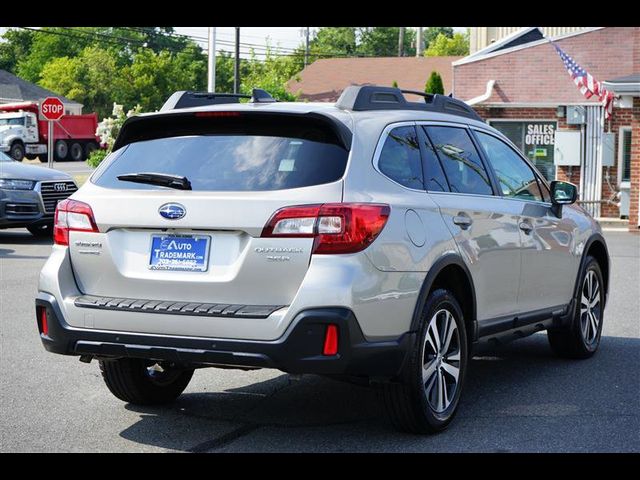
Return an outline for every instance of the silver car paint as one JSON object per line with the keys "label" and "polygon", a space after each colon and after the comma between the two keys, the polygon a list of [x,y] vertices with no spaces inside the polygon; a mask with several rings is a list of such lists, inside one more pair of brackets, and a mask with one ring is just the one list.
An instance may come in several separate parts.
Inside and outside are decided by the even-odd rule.
{"label": "silver car paint", "polygon": [[[450,253],[460,254],[470,270],[476,289],[478,321],[519,310],[518,298],[527,309],[568,303],[585,240],[600,227],[579,207],[566,207],[561,221],[554,217],[548,204],[529,205],[525,202],[494,197],[428,193],[400,186],[374,168],[375,158],[388,126],[404,122],[440,122],[489,130],[504,139],[500,133],[480,122],[443,114],[415,111],[344,112],[326,104],[300,104],[283,103],[260,105],[224,105],[190,110],[239,110],[258,109],[304,113],[321,111],[345,123],[353,132],[352,147],[343,180],[332,184],[274,192],[208,192],[112,190],[102,188],[88,182],[72,197],[92,205],[101,234],[70,233],[70,248],[55,246],[40,276],[39,290],[56,296],[67,322],[74,327],[217,338],[272,340],[281,336],[298,312],[311,307],[343,306],[353,310],[367,339],[393,338],[407,331],[425,275],[439,258]],[[330,201],[387,203],[392,207],[388,223],[374,243],[362,252],[350,255],[310,255],[311,243],[308,239],[260,239],[260,231],[273,212],[282,206]],[[289,305],[264,319],[212,318],[90,310],[74,307],[73,298],[83,293],[164,300],[223,301],[232,303]],[[150,272],[146,267],[150,236],[162,228],[212,235],[212,269],[203,275],[191,272]],[[299,256],[284,262],[265,262],[255,248],[269,247],[302,249]],[[181,220],[164,220],[156,213],[159,206],[172,200],[186,206],[188,214]],[[461,208],[475,217],[472,227],[464,232],[451,221]],[[75,243],[85,238],[102,242],[100,254],[83,254]],[[528,217],[537,225],[530,237],[523,237],[516,219]],[[92,175],[98,176],[109,160]],[[215,245],[225,246],[216,254]]]}

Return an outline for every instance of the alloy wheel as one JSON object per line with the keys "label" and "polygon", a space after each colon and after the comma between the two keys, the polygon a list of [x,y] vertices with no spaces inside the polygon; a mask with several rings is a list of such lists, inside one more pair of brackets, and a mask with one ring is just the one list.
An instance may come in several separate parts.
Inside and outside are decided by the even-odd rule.
{"label": "alloy wheel", "polygon": [[445,308],[437,311],[430,320],[428,325],[423,348],[423,362],[422,379],[427,399],[432,409],[438,413],[444,412],[454,399],[458,386],[461,359],[460,336],[453,314]]}
{"label": "alloy wheel", "polygon": [[581,294],[580,315],[580,322],[582,335],[587,345],[591,345],[596,342],[602,312],[600,298],[600,287],[598,278],[596,274],[593,270],[589,270],[584,280]]}

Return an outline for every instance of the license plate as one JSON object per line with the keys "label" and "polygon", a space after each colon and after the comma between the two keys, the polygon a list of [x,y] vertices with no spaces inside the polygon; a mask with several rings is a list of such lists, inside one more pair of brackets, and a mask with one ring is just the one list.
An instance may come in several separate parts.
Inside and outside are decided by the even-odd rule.
{"label": "license plate", "polygon": [[208,264],[210,236],[154,235],[152,237],[149,267],[152,270],[191,271],[205,272],[208,268]]}

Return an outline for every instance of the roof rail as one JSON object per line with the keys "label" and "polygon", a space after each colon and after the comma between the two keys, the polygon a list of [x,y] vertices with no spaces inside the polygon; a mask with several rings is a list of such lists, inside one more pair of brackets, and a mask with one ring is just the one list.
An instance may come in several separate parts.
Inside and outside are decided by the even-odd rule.
{"label": "roof rail", "polygon": [[249,103],[271,103],[276,101],[270,94],[261,89],[252,89],[252,95],[228,93],[202,92],[186,91],[177,91],[170,96],[159,111],[164,111],[178,109],[211,105],[239,103],[240,98],[250,99]]}
{"label": "roof rail", "polygon": [[[462,116],[483,122],[485,121],[468,105],[462,101],[449,96],[437,94],[428,94],[420,91],[404,90],[392,87],[364,85],[366,86],[347,86],[336,103],[336,107],[346,110],[357,111],[392,110],[415,110],[430,111]],[[404,93],[422,96],[426,102],[409,102],[404,98]]]}

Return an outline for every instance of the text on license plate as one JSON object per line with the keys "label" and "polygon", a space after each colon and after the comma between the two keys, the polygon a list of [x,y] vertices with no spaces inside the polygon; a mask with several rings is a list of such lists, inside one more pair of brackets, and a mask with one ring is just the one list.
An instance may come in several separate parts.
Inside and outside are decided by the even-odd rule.
{"label": "text on license plate", "polygon": [[207,271],[208,264],[210,237],[206,236],[156,235],[152,235],[149,269],[154,270],[202,271],[201,272]]}

